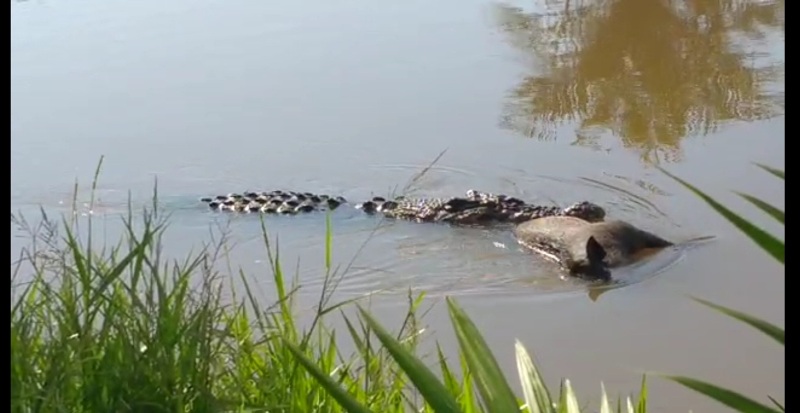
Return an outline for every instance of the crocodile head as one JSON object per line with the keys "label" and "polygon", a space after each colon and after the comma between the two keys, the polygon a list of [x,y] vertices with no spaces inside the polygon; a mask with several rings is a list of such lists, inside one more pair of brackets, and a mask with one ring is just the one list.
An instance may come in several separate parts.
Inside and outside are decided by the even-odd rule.
{"label": "crocodile head", "polygon": [[563,215],[570,216],[582,219],[588,222],[599,222],[605,220],[606,213],[604,209],[598,205],[587,201],[583,201],[572,204],[563,210]]}

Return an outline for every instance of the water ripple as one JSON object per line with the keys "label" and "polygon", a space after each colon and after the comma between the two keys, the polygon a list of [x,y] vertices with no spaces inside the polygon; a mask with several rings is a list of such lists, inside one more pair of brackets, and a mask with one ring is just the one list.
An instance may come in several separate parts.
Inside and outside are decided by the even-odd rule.
{"label": "water ripple", "polygon": [[[531,296],[569,294],[587,289],[587,283],[564,278],[555,265],[520,247],[513,238],[510,225],[491,228],[468,228],[385,220],[345,206],[332,214],[334,259],[340,276],[337,293],[353,296],[372,294],[403,294],[409,289],[424,290],[433,295]],[[532,202],[562,205],[586,199],[606,207],[610,217],[628,220],[669,238],[676,226],[658,205],[667,193],[644,180],[612,175],[597,179],[585,177],[567,178],[533,174],[517,168],[497,171],[492,175],[474,167],[433,166],[426,177],[436,177],[433,181],[424,179],[420,196],[461,195],[471,182],[479,189],[494,188]],[[230,253],[231,262],[247,271],[261,273],[266,257],[258,214],[237,215],[213,213],[197,202],[198,194],[172,194],[160,197],[162,207],[173,214],[169,244],[171,250],[182,251],[191,249],[196,240],[207,237],[209,229],[225,229],[236,246]],[[295,216],[263,216],[269,234],[279,246],[284,267],[292,269],[286,276],[297,276],[307,293],[316,295],[323,285],[324,275],[325,214],[307,214]],[[683,253],[677,250],[662,254],[649,262],[619,272],[623,285],[648,279],[679,261]],[[95,213],[106,216],[123,214],[127,207],[126,195],[105,189]],[[420,170],[416,165],[396,164],[372,167],[376,169]],[[63,197],[55,195],[44,203],[54,206]],[[271,277],[260,276],[260,282],[269,284]]]}
{"label": "water ripple", "polygon": [[[405,294],[409,290],[424,290],[430,295],[531,296],[569,294],[588,290],[588,283],[565,278],[555,265],[521,248],[515,241],[508,225],[490,229],[466,228],[386,220],[376,229],[377,217],[361,217],[334,223],[336,254],[345,265],[360,246],[372,235],[351,268],[338,285],[338,292],[349,296]],[[616,181],[610,183],[591,178],[569,179],[529,175],[524,179],[508,178],[515,180],[518,189],[515,194],[529,200],[564,205],[576,201],[574,194],[579,193],[608,209],[613,217],[634,221],[655,232],[670,234],[676,226],[653,198],[663,197],[664,192],[640,179],[635,180],[617,176]],[[646,280],[664,271],[682,260],[683,250],[676,247],[637,265],[617,272],[621,280],[617,287]],[[322,285],[321,269],[309,267],[300,273],[310,291]],[[477,176],[475,172],[457,168],[440,168],[437,173]],[[437,192],[455,194],[459,192],[441,190]],[[312,242],[321,241],[321,235]]]}

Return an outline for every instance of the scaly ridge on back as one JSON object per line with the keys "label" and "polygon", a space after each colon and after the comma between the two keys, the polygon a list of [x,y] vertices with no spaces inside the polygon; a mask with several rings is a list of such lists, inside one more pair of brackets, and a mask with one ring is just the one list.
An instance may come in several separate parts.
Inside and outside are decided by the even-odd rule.
{"label": "scaly ridge on back", "polygon": [[[463,197],[431,198],[413,198],[397,197],[391,200],[378,196],[354,206],[369,214],[380,214],[388,218],[426,222],[437,222],[459,224],[517,223],[550,216],[572,216],[592,222],[603,221],[606,212],[598,205],[586,201],[575,203],[564,209],[554,206],[530,204],[517,198],[469,189]],[[276,190],[268,192],[255,192],[233,193],[200,199],[213,210],[248,213],[252,212],[290,214],[304,213],[325,210],[332,210],[347,202],[343,197],[301,192]]]}
{"label": "scaly ridge on back", "polygon": [[606,215],[602,207],[586,201],[580,202],[563,209],[556,206],[548,206],[529,204],[517,198],[473,190],[469,190],[464,197],[406,199],[400,198],[390,201],[377,197],[356,206],[368,213],[382,213],[385,217],[423,222],[441,222],[463,224],[496,223],[517,223],[548,216],[574,216],[591,222],[602,221]]}
{"label": "scaly ridge on back", "polygon": [[205,203],[213,210],[232,212],[241,212],[248,213],[253,212],[287,214],[304,213],[323,210],[332,210],[347,202],[343,197],[305,192],[275,190],[267,192],[259,192],[247,191],[243,193],[233,193],[201,198],[201,202]]}

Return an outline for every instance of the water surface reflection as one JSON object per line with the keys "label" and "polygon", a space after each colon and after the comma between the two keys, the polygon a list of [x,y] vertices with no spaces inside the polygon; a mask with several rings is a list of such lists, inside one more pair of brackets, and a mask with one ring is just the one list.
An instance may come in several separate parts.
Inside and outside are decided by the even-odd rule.
{"label": "water surface reflection", "polygon": [[526,12],[521,8],[501,3],[496,10],[499,23],[515,47],[532,58],[534,69],[510,94],[502,121],[503,126],[526,136],[549,139],[554,137],[554,126],[564,123],[575,123],[576,133],[573,144],[600,148],[606,132],[620,141],[623,147],[638,152],[644,162],[675,161],[681,159],[681,139],[692,136],[704,136],[717,131],[720,125],[733,121],[753,121],[771,117],[783,111],[783,90],[775,87],[783,72],[783,63],[755,47],[784,25],[784,2],[748,2],[733,0],[695,0],[677,3],[655,0],[567,1],[550,2],[546,12]]}

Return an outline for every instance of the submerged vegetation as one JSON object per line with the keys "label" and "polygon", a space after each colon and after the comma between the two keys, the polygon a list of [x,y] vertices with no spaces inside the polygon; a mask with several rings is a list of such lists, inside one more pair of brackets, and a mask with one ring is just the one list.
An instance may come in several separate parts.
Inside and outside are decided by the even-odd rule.
{"label": "submerged vegetation", "polygon": [[[392,333],[359,305],[355,316],[348,316],[342,309],[351,302],[331,303],[331,293],[342,274],[331,265],[332,231],[329,220],[326,227],[326,279],[312,323],[301,326],[295,315],[294,296],[300,285],[287,281],[278,252],[262,223],[263,239],[278,299],[272,306],[264,306],[249,286],[253,279],[240,271],[238,277],[245,290],[229,299],[222,292],[234,290],[230,278],[215,270],[217,261],[224,259],[224,239],[182,260],[169,260],[162,254],[162,237],[169,217],[159,211],[155,194],[153,208],[123,218],[125,233],[117,245],[94,245],[89,215],[86,229],[75,216],[56,222],[44,214],[35,226],[19,215],[12,215],[12,223],[32,237],[32,246],[23,250],[12,275],[11,342],[11,411],[16,412],[231,412],[403,412],[407,411],[446,412],[582,412],[569,380],[564,380],[557,394],[547,388],[533,358],[519,341],[515,345],[522,399],[515,394],[477,328],[455,300],[446,301],[459,346],[455,366],[438,347],[433,369],[416,355],[421,331],[417,318],[424,295],[410,296],[407,314],[396,333]],[[777,411],[740,395],[684,376],[670,378],[741,411]],[[647,387],[644,378],[638,395],[610,402],[601,383],[599,411],[647,412]],[[783,247],[705,197],[705,199],[783,263]],[[756,327],[783,343],[783,330],[740,313],[713,306]],[[331,316],[344,317],[346,335],[328,328],[324,320]],[[783,212],[749,196],[744,197],[783,222]],[[354,342],[354,354],[343,354],[340,344],[345,339]]]}

